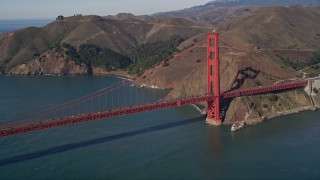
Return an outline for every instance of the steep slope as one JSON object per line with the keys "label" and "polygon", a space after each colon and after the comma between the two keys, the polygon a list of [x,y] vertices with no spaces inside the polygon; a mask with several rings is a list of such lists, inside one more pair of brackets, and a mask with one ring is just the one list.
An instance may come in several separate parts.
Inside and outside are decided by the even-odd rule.
{"label": "steep slope", "polygon": [[31,62],[33,59],[49,50],[66,43],[78,48],[82,44],[93,44],[99,47],[110,49],[123,54],[130,54],[134,48],[142,44],[168,40],[176,36],[187,37],[207,31],[211,28],[200,25],[188,20],[177,18],[171,18],[154,20],[153,18],[144,17],[136,17],[131,15],[116,19],[109,19],[96,16],[67,17],[62,20],[55,21],[42,28],[36,28],[32,27],[1,35],[0,36],[0,69],[2,73],[9,72],[13,67]]}
{"label": "steep slope", "polygon": [[[220,32],[221,42],[221,90],[224,92],[235,89],[243,89],[282,82],[283,80],[294,79],[301,74],[287,65],[287,61],[294,62],[309,62],[312,54],[320,49],[319,26],[320,18],[319,13],[310,7],[305,7],[295,6],[293,7],[281,7],[259,8],[238,18],[225,22],[216,29]],[[169,60],[169,65],[165,67],[160,66],[147,72],[142,77],[144,81],[137,79],[138,84],[162,88],[174,88],[167,98],[181,97],[191,95],[201,94],[206,92],[206,48],[206,36],[204,34],[194,39],[198,39],[196,43],[191,41],[185,42],[185,47],[191,46],[183,50],[180,54],[186,54],[179,58],[179,55]],[[298,90],[290,92],[285,92],[273,95],[267,95],[238,98],[229,102],[224,102],[225,115],[224,117],[225,123],[230,123],[238,121],[253,119],[260,119],[278,111],[288,112],[293,109],[303,107],[309,107],[311,103],[309,99],[303,91]],[[177,72],[177,78],[172,77],[172,72]],[[189,67],[189,63],[194,65]],[[182,72],[183,76],[178,74]],[[195,63],[199,59],[199,63]]]}

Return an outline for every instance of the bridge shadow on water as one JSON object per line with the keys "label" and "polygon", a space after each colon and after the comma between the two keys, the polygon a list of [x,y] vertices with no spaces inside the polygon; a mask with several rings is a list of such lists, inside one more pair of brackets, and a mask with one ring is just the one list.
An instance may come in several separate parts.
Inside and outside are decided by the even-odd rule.
{"label": "bridge shadow on water", "polygon": [[174,122],[159,125],[145,128],[117,134],[88,140],[76,143],[72,143],[54,147],[43,150],[41,150],[12,157],[5,159],[0,159],[0,167],[20,162],[26,161],[43,157],[50,155],[61,153],[72,150],[84,147],[105,143],[122,139],[139,135],[154,132],[168,129],[177,127],[194,123],[204,121],[204,117],[199,117],[195,118]]}

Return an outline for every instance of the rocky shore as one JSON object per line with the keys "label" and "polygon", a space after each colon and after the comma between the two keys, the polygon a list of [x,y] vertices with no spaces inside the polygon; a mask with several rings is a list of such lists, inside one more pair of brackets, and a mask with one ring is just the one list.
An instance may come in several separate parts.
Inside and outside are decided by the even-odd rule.
{"label": "rocky shore", "polygon": [[[276,113],[270,113],[258,118],[249,119],[234,123],[228,122],[224,122],[223,125],[227,125],[230,126],[231,124],[231,131],[234,132],[245,128],[248,126],[256,125],[256,124],[265,122],[273,119],[274,118],[302,112],[307,111],[315,111],[319,108],[318,107],[312,106],[304,106],[306,107],[302,107],[289,110],[281,111],[280,111]],[[205,115],[206,113],[206,108],[202,106],[192,104],[202,115]]]}
{"label": "rocky shore", "polygon": [[231,126],[231,132],[234,132],[245,128],[246,127],[246,123],[244,122],[239,122],[241,123],[236,123]]}
{"label": "rocky shore", "polygon": [[[290,110],[278,112],[276,113],[271,113],[266,115],[259,118],[251,119],[243,121],[243,122],[232,124],[231,131],[236,131],[242,129],[246,127],[246,125],[255,125],[259,123],[265,122],[274,118],[284,116],[291,114],[294,114],[306,111],[313,111],[317,110],[317,108],[313,106],[306,106],[308,107],[303,107]],[[228,125],[227,123],[226,125]]]}

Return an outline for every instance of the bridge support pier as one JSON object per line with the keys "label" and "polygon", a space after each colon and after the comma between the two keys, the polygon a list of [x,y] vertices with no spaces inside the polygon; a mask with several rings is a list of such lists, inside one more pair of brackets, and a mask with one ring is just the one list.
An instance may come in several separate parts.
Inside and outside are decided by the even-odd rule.
{"label": "bridge support pier", "polygon": [[207,93],[210,94],[214,93],[214,101],[207,101],[208,105],[207,116],[206,122],[211,125],[219,126],[222,124],[220,112],[220,101],[221,96],[220,91],[220,81],[219,60],[219,34],[217,33],[208,33],[207,57],[207,81],[208,79],[207,86]]}
{"label": "bridge support pier", "polygon": [[217,126],[221,126],[222,124],[222,123],[220,115],[220,97],[215,97],[215,100],[213,101],[208,102],[208,109],[206,121],[207,124]]}
{"label": "bridge support pier", "polygon": [[206,122],[208,125],[218,126],[221,126],[222,125],[221,121],[217,121],[214,119],[208,119],[207,117]]}

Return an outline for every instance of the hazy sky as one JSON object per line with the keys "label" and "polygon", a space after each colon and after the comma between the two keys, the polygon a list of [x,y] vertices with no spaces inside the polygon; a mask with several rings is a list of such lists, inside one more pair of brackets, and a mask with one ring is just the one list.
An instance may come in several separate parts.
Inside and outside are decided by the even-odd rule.
{"label": "hazy sky", "polygon": [[0,0],[0,19],[28,18],[54,18],[59,15],[69,16],[75,14],[81,14],[85,15],[89,14],[104,15],[114,15],[121,12],[127,12],[132,13],[136,15],[149,14],[165,11],[176,10],[204,4],[211,0],[130,0],[62,0]]}

